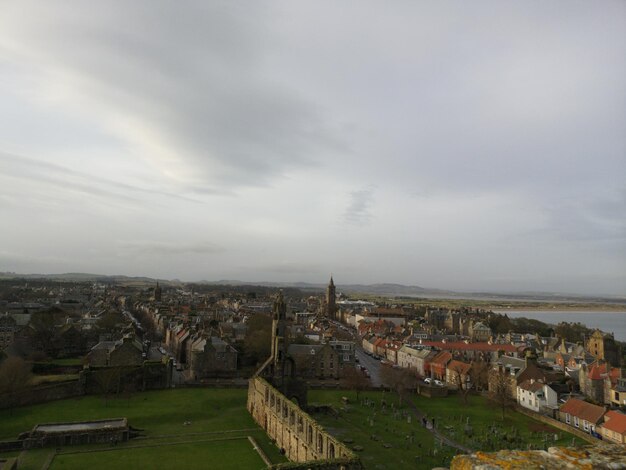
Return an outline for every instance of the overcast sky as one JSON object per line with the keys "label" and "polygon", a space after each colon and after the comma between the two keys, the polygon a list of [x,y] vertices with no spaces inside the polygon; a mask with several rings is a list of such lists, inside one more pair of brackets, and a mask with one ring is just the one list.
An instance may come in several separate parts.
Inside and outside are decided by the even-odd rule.
{"label": "overcast sky", "polygon": [[0,270],[24,273],[90,272],[198,280],[295,281],[326,282],[332,271],[337,284],[391,282],[457,290],[529,290],[613,294],[626,294],[626,1],[463,1],[411,2],[327,1],[215,2],[15,1],[0,2]]}

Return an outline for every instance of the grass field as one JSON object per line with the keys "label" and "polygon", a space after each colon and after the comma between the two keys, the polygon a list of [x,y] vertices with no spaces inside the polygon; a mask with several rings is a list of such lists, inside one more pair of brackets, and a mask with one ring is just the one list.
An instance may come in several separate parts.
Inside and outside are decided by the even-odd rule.
{"label": "grass field", "polygon": [[[63,447],[53,459],[50,469],[90,468],[94,469],[129,468],[207,468],[207,462],[211,462],[211,468],[221,469],[240,468],[265,468],[263,462],[246,438],[252,436],[273,463],[286,461],[260,427],[256,425],[246,410],[246,389],[177,389],[138,393],[127,398],[110,399],[105,402],[101,397],[89,396],[14,409],[12,413],[7,410],[0,411],[0,439],[15,439],[19,433],[32,429],[35,424],[49,422],[62,422],[126,417],[132,427],[142,429],[145,436],[114,447],[100,445]],[[54,448],[24,452],[20,458],[20,469],[40,469]]]}
{"label": "grass field", "polygon": [[[139,468],[164,469],[181,468],[246,469],[265,468],[264,464],[246,437],[251,435],[273,463],[285,462],[284,458],[262,430],[251,418],[245,407],[247,389],[204,389],[200,388],[152,391],[104,401],[101,397],[89,396],[14,409],[0,411],[0,439],[15,439],[19,433],[32,429],[35,424],[126,417],[132,427],[142,429],[143,436],[113,447],[108,445],[72,446],[55,449],[48,448],[22,452],[19,462],[19,470],[38,470],[51,459],[51,469],[84,469]],[[428,468],[448,465],[456,450],[437,439],[424,427],[408,405],[399,406],[396,394],[385,392],[363,392],[358,403],[354,392],[331,390],[310,390],[308,402],[330,404],[338,411],[337,415],[319,413],[313,416],[332,434],[354,448],[367,469]],[[495,447],[527,448],[529,443],[538,449],[547,445],[570,445],[573,439],[571,435],[551,429],[523,415],[508,410],[505,421],[501,421],[500,410],[488,404],[483,397],[470,397],[466,406],[456,397],[434,399],[412,396],[412,400],[419,410],[436,420],[437,428],[450,439],[474,450],[491,450],[492,443]],[[469,417],[472,433],[464,431]],[[342,396],[349,397],[351,404],[342,404]],[[385,410],[380,406],[383,399],[386,403]],[[574,437],[574,444],[583,443]],[[371,405],[362,403],[366,397]],[[560,439],[554,442],[555,432]],[[12,453],[0,456],[16,456]]]}
{"label": "grass field", "polygon": [[[414,415],[408,423],[407,415],[412,413],[412,409],[406,405],[399,407],[396,394],[377,392],[362,393],[358,403],[353,391],[310,391],[309,401],[330,404],[340,412],[338,416],[317,413],[313,416],[331,433],[342,440],[348,439],[350,446],[358,445],[364,449],[358,452],[366,468],[382,469],[403,468],[431,468],[437,466],[448,466],[452,457],[457,451],[433,436]],[[412,401],[422,413],[435,420],[437,428],[442,434],[465,447],[475,450],[489,450],[505,448],[527,449],[529,444],[536,448],[558,445],[584,445],[584,441],[533,420],[526,416],[507,409],[503,422],[500,409],[491,405],[484,397],[471,396],[466,406],[457,397],[431,398],[412,396]],[[340,399],[345,395],[353,402],[346,407]],[[363,398],[368,398],[374,406],[362,405]],[[386,412],[382,413],[381,400],[386,402]],[[469,417],[471,431],[464,429]],[[553,440],[556,433],[558,440]]]}

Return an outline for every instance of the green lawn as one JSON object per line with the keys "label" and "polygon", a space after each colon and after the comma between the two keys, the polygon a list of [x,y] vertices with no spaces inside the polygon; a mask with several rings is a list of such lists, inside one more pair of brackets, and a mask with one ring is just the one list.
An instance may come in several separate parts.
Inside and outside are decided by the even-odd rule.
{"label": "green lawn", "polygon": [[[366,468],[385,469],[412,467],[417,468],[431,468],[435,466],[448,466],[456,450],[434,439],[433,435],[422,426],[420,421],[413,416],[410,425],[406,418],[398,419],[390,409],[390,404],[394,403],[394,410],[409,411],[409,406],[398,407],[397,395],[387,392],[383,395],[388,407],[384,415],[381,410],[382,391],[362,393],[358,403],[354,392],[330,390],[309,391],[309,402],[332,404],[340,412],[338,417],[320,413],[313,415],[331,433],[341,440],[350,439],[350,446],[358,445],[364,448],[358,454]],[[445,398],[430,398],[410,396],[418,409],[430,418],[434,417],[437,428],[445,435],[458,443],[473,450],[491,450],[505,448],[527,449],[529,444],[536,448],[558,445],[585,445],[584,441],[533,420],[526,416],[507,409],[504,422],[501,418],[501,410],[482,397],[471,396],[466,406],[456,395]],[[362,405],[363,397],[367,397],[375,403],[374,408]],[[346,407],[341,402],[341,396],[347,396],[352,403]],[[469,419],[471,432],[466,433],[465,426]],[[412,443],[405,438],[412,433],[414,438]],[[555,442],[554,433],[559,438]]]}
{"label": "green lawn", "polygon": [[[189,456],[184,468],[194,468],[195,462],[219,461],[223,467],[215,466],[211,468],[238,468],[237,462],[242,461],[240,468],[263,468],[263,464],[245,436],[253,436],[272,462],[277,463],[286,461],[262,430],[252,419],[246,409],[247,389],[213,389],[199,388],[164,390],[138,393],[126,398],[110,398],[105,402],[102,397],[90,396],[52,402],[32,406],[0,411],[0,439],[14,439],[22,432],[30,430],[38,423],[79,421],[121,417],[126,417],[133,428],[142,429],[145,437],[121,444],[113,450],[106,446],[90,446],[64,447],[54,460],[51,468],[130,468],[139,460],[146,458],[144,454],[150,454],[155,461],[175,469],[181,462],[179,452]],[[40,451],[30,451],[22,455],[22,459],[33,460],[40,463],[28,464],[27,468],[41,468]],[[238,449],[228,461],[222,459],[222,450],[233,446]],[[223,437],[239,437],[239,440],[210,442]],[[68,453],[86,449],[99,451],[94,453],[76,454]],[[157,447],[128,448],[140,445]],[[151,464],[140,468],[157,468]],[[92,462],[102,462],[99,467]],[[171,461],[169,456],[178,456]]]}
{"label": "green lawn", "polygon": [[227,470],[250,469],[265,469],[266,467],[260,456],[255,452],[247,439],[243,438],[235,440],[189,443],[155,448],[151,447],[119,450],[104,451],[89,453],[61,454],[56,456],[50,470],[110,469],[127,468],[171,469],[182,468],[190,470],[211,468]]}

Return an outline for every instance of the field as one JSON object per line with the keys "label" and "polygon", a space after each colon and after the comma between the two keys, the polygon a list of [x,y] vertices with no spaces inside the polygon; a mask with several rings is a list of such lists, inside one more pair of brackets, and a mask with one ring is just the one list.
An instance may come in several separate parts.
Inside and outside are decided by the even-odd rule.
{"label": "field", "polygon": [[[366,468],[379,469],[406,468],[431,468],[437,466],[448,466],[452,457],[458,452],[463,453],[446,442],[446,438],[458,443],[461,448],[486,451],[508,447],[526,449],[530,446],[543,449],[546,445],[572,445],[572,440],[577,445],[585,443],[566,433],[550,428],[523,415],[507,410],[504,422],[498,407],[489,406],[483,397],[471,397],[467,406],[456,397],[433,399],[414,396],[410,398],[417,408],[405,404],[400,406],[395,394],[376,392],[361,393],[358,402],[354,392],[338,391],[310,391],[310,402],[331,404],[338,411],[338,415],[319,413],[314,415],[326,429],[341,440],[361,449],[357,452]],[[416,413],[416,409],[426,415],[431,424],[434,417],[436,428],[444,438],[436,437],[426,428]],[[345,396],[351,401],[347,406],[342,403],[341,396]],[[386,404],[384,411],[381,404],[384,400]],[[553,440],[556,433],[558,440]]]}
{"label": "field", "polygon": [[[143,436],[115,446],[107,445],[69,446],[58,449],[48,448],[19,453],[19,469],[39,470],[51,461],[50,469],[175,468],[253,469],[266,467],[246,437],[251,435],[273,463],[285,462],[284,458],[261,429],[255,424],[245,408],[246,389],[197,389],[156,390],[104,401],[101,397],[90,396],[9,410],[0,411],[0,439],[8,440],[40,423],[127,417],[131,426],[142,430]],[[310,390],[309,403],[330,404],[337,413],[318,413],[314,415],[327,430],[356,450],[366,469],[429,468],[448,465],[458,450],[445,439],[449,439],[463,449],[488,450],[495,448],[543,448],[547,445],[568,445],[583,443],[569,434],[554,430],[523,415],[508,411],[503,422],[498,407],[489,406],[483,397],[471,397],[467,406],[456,397],[433,399],[411,396],[412,406],[405,403],[401,406],[395,394],[387,392],[362,392],[358,401],[354,392],[332,390]],[[425,426],[418,412],[425,414],[430,422],[434,418],[440,435],[436,436]],[[18,456],[15,452],[0,455],[6,457]],[[348,405],[342,402],[343,395],[349,399]]]}
{"label": "field", "polygon": [[89,396],[14,409],[12,413],[7,410],[0,411],[0,439],[14,439],[19,433],[32,429],[36,423],[74,421],[126,417],[133,428],[141,429],[144,436],[113,447],[108,445],[70,446],[59,449],[43,449],[30,451],[20,454],[19,469],[40,469],[48,459],[53,458],[50,469],[91,469],[132,468],[206,468],[209,461],[211,468],[221,469],[250,468],[265,468],[265,465],[246,437],[251,435],[273,463],[284,462],[285,459],[249,415],[245,406],[247,389],[179,389],[140,393],[124,398],[109,399],[105,402],[101,397]]}

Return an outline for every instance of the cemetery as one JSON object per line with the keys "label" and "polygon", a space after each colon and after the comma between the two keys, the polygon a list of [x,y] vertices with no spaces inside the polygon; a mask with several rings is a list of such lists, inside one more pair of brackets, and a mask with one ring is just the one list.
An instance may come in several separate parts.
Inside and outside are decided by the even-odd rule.
{"label": "cemetery", "polygon": [[564,432],[549,427],[511,410],[506,411],[505,419],[502,420],[500,409],[489,405],[485,397],[471,396],[467,405],[461,403],[457,397],[429,398],[413,396],[400,405],[396,394],[388,392],[361,392],[357,401],[354,393],[332,390],[314,390],[310,392],[310,403],[315,403],[318,411],[312,415],[328,431],[358,454],[365,468],[385,469],[402,468],[419,464],[419,468],[447,467],[456,454],[479,450],[486,451],[505,448],[516,449],[543,449],[557,445],[578,445],[584,442]]}

